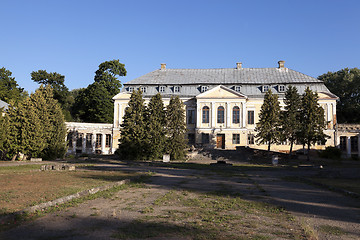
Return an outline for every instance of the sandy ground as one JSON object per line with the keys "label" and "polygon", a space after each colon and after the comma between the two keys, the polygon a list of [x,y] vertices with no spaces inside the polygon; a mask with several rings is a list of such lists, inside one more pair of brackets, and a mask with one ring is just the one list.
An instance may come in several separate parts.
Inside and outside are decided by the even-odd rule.
{"label": "sandy ground", "polygon": [[[136,166],[120,165],[116,166],[105,164],[100,167],[104,170],[116,169],[128,171],[146,172],[150,171],[155,173],[146,188],[132,188],[120,191],[111,199],[97,199],[86,202],[76,207],[69,208],[63,211],[49,214],[34,221],[26,223],[8,231],[0,233],[0,239],[85,239],[110,239],[114,231],[139,217],[142,210],[156,199],[172,189],[184,189],[202,192],[208,192],[225,188],[230,188],[241,193],[247,200],[260,199],[283,207],[296,217],[297,221],[313,230],[319,239],[360,239],[360,200],[299,182],[291,182],[283,180],[283,176],[306,175],[306,172],[297,172],[285,170],[273,171],[246,171],[246,177],[221,175],[200,170],[176,169],[153,167],[142,165]],[[347,233],[339,235],[320,230],[322,226],[338,227]]]}

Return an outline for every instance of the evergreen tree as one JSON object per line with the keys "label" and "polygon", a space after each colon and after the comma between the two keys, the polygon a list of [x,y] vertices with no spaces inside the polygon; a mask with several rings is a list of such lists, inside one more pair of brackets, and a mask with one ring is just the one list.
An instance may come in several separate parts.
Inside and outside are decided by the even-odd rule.
{"label": "evergreen tree", "polygon": [[281,117],[281,121],[282,139],[280,140],[285,140],[287,139],[290,143],[290,156],[292,153],[293,145],[296,141],[300,126],[299,120],[300,114],[300,109],[301,99],[296,88],[297,87],[289,86],[286,92],[285,93],[284,104],[285,102],[285,111],[282,112]]}
{"label": "evergreen tree", "polygon": [[268,151],[270,151],[271,144],[278,142],[280,135],[280,105],[278,100],[278,96],[272,93],[270,89],[265,95],[263,104],[262,104],[259,116],[259,121],[256,125],[255,131],[259,132],[256,134],[257,142],[258,143],[262,144],[267,143],[268,145]]}
{"label": "evergreen tree", "polygon": [[300,121],[300,125],[299,140],[304,146],[307,145],[308,149],[308,161],[309,159],[310,146],[315,143],[319,141],[324,143],[328,137],[324,132],[326,126],[326,122],[324,118],[324,110],[318,103],[318,94],[315,92],[313,92],[307,87],[303,96],[301,100]]}
{"label": "evergreen tree", "polygon": [[119,141],[119,146],[118,153],[122,159],[128,159],[137,160],[145,158],[145,145],[146,141],[145,122],[145,111],[146,111],[143,98],[141,90],[133,92],[130,98],[128,105],[125,110],[125,112],[121,126],[121,133]]}
{"label": "evergreen tree", "polygon": [[16,102],[21,100],[25,98],[27,96],[27,92],[24,91],[24,89],[19,87],[14,77],[11,77],[12,73],[12,72],[3,67],[4,68],[0,68],[0,100],[2,100],[8,103],[12,102]]}
{"label": "evergreen tree", "polygon": [[8,133],[9,129],[8,124],[8,120],[7,116],[3,115],[3,108],[0,108],[0,160],[4,160],[5,159],[5,155],[7,151],[5,143],[7,138],[8,138]]}
{"label": "evergreen tree", "polygon": [[168,104],[166,112],[167,130],[167,147],[166,151],[170,154],[171,159],[184,159],[186,153],[185,150],[187,146],[187,142],[185,138],[186,129],[185,116],[185,112],[184,105],[178,96],[174,97],[171,97],[169,105]]}
{"label": "evergreen tree", "polygon": [[146,130],[147,134],[146,143],[146,149],[148,158],[152,160],[161,158],[164,153],[166,140],[165,123],[165,113],[164,106],[160,92],[151,98],[148,106],[145,120],[146,122]]}
{"label": "evergreen tree", "polygon": [[119,62],[119,60],[112,60],[110,61],[106,61],[100,64],[98,69],[95,73],[94,81],[99,83],[104,86],[112,97],[116,95],[116,94],[120,92],[121,84],[117,77],[118,76],[126,76],[127,72],[126,73],[125,65]]}

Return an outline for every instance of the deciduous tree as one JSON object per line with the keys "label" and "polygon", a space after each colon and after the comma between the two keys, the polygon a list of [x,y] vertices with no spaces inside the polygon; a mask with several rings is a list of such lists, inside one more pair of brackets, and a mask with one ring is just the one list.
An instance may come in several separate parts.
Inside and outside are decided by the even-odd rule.
{"label": "deciduous tree", "polygon": [[262,104],[259,116],[259,121],[256,125],[255,131],[257,132],[256,137],[258,143],[263,144],[265,143],[268,144],[268,151],[270,151],[271,144],[278,142],[280,135],[280,105],[278,100],[278,96],[274,94],[269,90],[265,95],[263,104]]}

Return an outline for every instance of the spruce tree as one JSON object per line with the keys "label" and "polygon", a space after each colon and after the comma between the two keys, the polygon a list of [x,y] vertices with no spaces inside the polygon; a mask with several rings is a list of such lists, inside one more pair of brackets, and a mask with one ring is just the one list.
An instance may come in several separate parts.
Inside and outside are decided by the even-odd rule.
{"label": "spruce tree", "polygon": [[2,114],[3,112],[3,108],[0,108],[0,160],[4,160],[7,150],[5,143],[7,138],[8,138],[8,130],[9,132],[8,123],[8,117]]}
{"label": "spruce tree", "polygon": [[296,142],[299,131],[300,125],[299,120],[300,122],[299,116],[300,118],[300,109],[301,99],[296,88],[297,87],[291,86],[290,85],[285,93],[284,104],[285,102],[285,111],[282,112],[281,117],[281,121],[282,139],[280,140],[288,140],[290,143],[290,151],[289,153],[291,156],[294,143]]}
{"label": "spruce tree", "polygon": [[187,146],[185,137],[186,129],[185,116],[185,112],[184,105],[178,96],[174,97],[171,97],[169,105],[168,104],[166,112],[167,130],[167,151],[170,155],[171,159],[184,159],[186,154],[185,150]]}
{"label": "spruce tree", "polygon": [[308,149],[308,153],[307,157],[309,161],[309,154],[311,145],[319,141],[324,143],[328,137],[324,132],[326,126],[326,122],[324,118],[324,110],[318,103],[318,94],[312,91],[307,87],[303,96],[301,100],[300,121],[301,127],[300,126],[299,138],[300,142],[305,146],[306,144]]}
{"label": "spruce tree", "polygon": [[256,125],[255,131],[257,131],[256,139],[257,137],[257,143],[263,144],[266,143],[268,144],[268,151],[270,151],[271,144],[278,142],[280,135],[280,105],[278,100],[278,96],[272,93],[270,89],[265,94],[263,105],[262,104],[259,116],[259,121]]}
{"label": "spruce tree", "polygon": [[139,160],[145,158],[145,144],[146,140],[145,123],[145,107],[143,98],[141,90],[133,92],[130,98],[128,105],[125,110],[125,112],[121,126],[121,133],[119,141],[119,148],[118,152],[121,158],[124,159]]}
{"label": "spruce tree", "polygon": [[165,114],[164,105],[160,93],[154,95],[150,100],[147,108],[145,121],[146,121],[146,146],[147,157],[152,160],[161,158],[164,153],[165,149],[166,138],[165,125]]}

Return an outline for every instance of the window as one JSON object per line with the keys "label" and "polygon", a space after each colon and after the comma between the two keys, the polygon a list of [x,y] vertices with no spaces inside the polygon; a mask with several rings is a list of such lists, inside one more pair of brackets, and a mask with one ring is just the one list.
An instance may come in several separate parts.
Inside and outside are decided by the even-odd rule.
{"label": "window", "polygon": [[82,147],[83,134],[82,133],[79,133],[77,134],[76,147]]}
{"label": "window", "polygon": [[254,144],[254,135],[252,134],[248,134],[248,145]]}
{"label": "window", "polygon": [[67,136],[68,146],[72,148],[73,146],[72,147],[73,141],[73,132],[69,132]]}
{"label": "window", "polygon": [[160,86],[159,88],[159,92],[165,92],[165,86]]}
{"label": "window", "polygon": [[178,86],[174,86],[173,89],[174,93],[179,93],[180,91],[180,87]]}
{"label": "window", "polygon": [[96,134],[96,148],[100,148],[102,143],[102,134]]}
{"label": "window", "polygon": [[233,109],[233,123],[236,124],[240,123],[240,108],[237,106],[236,105]]}
{"label": "window", "polygon": [[285,92],[285,85],[279,85],[278,87],[278,91],[281,92]]}
{"label": "window", "polygon": [[189,133],[188,136],[188,144],[190,145],[194,145],[195,143],[195,134],[193,133]]}
{"label": "window", "polygon": [[140,87],[140,90],[144,93],[146,93],[147,89],[146,87]]}
{"label": "window", "polygon": [[235,144],[240,144],[240,134],[233,134],[233,136],[232,143]]}
{"label": "window", "polygon": [[269,90],[269,86],[268,85],[264,85],[263,87],[262,85],[262,92],[267,92]]}
{"label": "window", "polygon": [[133,92],[134,91],[134,87],[128,87],[128,92]]}
{"label": "window", "polygon": [[209,107],[205,106],[204,105],[202,112],[202,123],[209,123]]}
{"label": "window", "polygon": [[190,124],[194,124],[195,122],[195,110],[187,110],[187,123]]}
{"label": "window", "polygon": [[356,151],[357,153],[358,149],[358,137],[356,136],[352,136],[351,138],[350,136],[351,146],[351,151]]}
{"label": "window", "polygon": [[321,146],[319,145],[325,145],[326,141],[325,139],[325,141],[319,140],[318,142],[317,140],[317,145]]}
{"label": "window", "polygon": [[224,123],[224,107],[220,106],[219,108],[218,106],[217,115],[217,123]]}
{"label": "window", "polygon": [[204,92],[208,90],[208,86],[201,86],[201,92]]}
{"label": "window", "polygon": [[345,136],[341,136],[340,139],[340,149],[343,151],[345,151],[347,146],[347,138]]}
{"label": "window", "polygon": [[105,148],[106,147],[110,147],[111,145],[111,134],[106,134]]}
{"label": "window", "polygon": [[254,111],[252,110],[250,111],[248,111],[248,124],[254,124]]}
{"label": "window", "polygon": [[202,134],[202,144],[208,144],[209,142],[209,134],[203,133]]}
{"label": "window", "polygon": [[234,90],[237,92],[240,92],[241,88],[240,86],[235,86]]}
{"label": "window", "polygon": [[92,148],[92,134],[91,133],[87,133],[86,136],[86,148]]}

